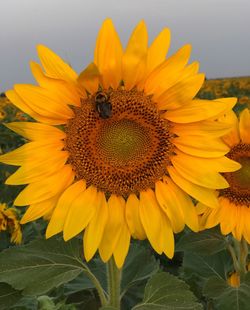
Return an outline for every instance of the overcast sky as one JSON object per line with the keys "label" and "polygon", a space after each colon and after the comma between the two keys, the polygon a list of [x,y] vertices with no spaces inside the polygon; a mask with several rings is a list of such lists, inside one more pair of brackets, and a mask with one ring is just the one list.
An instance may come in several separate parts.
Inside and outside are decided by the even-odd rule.
{"label": "overcast sky", "polygon": [[104,19],[108,17],[112,18],[125,46],[130,33],[139,20],[144,19],[147,23],[150,41],[164,27],[170,27],[172,34],[171,53],[186,43],[191,43],[193,47],[192,60],[198,60],[201,64],[201,71],[206,73],[208,78],[230,76],[239,76],[250,75],[250,0],[115,0],[0,0],[0,91],[6,90],[16,83],[29,83],[33,81],[29,68],[29,60],[37,60],[36,45],[40,43],[47,45],[72,65],[78,73],[91,61],[97,33]]}

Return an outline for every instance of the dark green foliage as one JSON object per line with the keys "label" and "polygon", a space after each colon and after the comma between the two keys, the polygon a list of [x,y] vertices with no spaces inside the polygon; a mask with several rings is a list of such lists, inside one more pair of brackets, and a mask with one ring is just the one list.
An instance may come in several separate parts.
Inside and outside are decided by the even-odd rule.
{"label": "dark green foliage", "polygon": [[18,302],[18,300],[20,300],[22,296],[19,291],[18,291],[14,289],[9,285],[5,283],[1,283],[0,281],[0,310],[9,309],[10,307]]}
{"label": "dark green foliage", "polygon": [[195,310],[202,309],[202,306],[197,302],[195,297],[189,289],[188,285],[184,282],[180,280],[176,277],[170,274],[165,272],[161,272],[153,276],[148,282],[145,289],[143,301],[139,304],[134,307],[133,306],[133,310],[151,310],[164,309],[169,310],[186,309]]}
{"label": "dark green foliage", "polygon": [[250,273],[247,273],[244,279],[241,283],[239,287],[232,287],[228,285],[226,281],[216,276],[209,278],[203,290],[205,296],[212,299],[214,304],[214,308],[220,310],[245,310],[249,309],[250,303]]}

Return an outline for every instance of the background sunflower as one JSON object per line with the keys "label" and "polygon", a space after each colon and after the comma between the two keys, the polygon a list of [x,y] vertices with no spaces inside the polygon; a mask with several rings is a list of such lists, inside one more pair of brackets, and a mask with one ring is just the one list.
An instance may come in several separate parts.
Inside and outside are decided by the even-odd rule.
{"label": "background sunflower", "polygon": [[250,244],[250,213],[249,209],[250,205],[250,114],[249,109],[245,109],[241,113],[238,120],[236,115],[234,114],[227,115],[226,118],[232,119],[234,126],[233,130],[223,138],[226,143],[230,147],[230,151],[227,155],[227,157],[239,162],[242,166],[239,171],[223,174],[231,187],[219,191],[219,206],[213,209],[208,208],[201,204],[198,205],[198,211],[201,215],[202,213],[201,224],[203,228],[210,228],[220,223],[221,232],[226,235],[230,233],[239,241],[244,237]]}

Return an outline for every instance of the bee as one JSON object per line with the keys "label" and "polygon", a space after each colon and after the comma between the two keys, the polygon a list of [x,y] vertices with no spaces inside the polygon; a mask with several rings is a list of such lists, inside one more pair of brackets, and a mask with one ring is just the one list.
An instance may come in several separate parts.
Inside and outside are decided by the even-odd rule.
{"label": "bee", "polygon": [[95,96],[94,98],[95,104],[95,108],[101,118],[106,119],[111,117],[112,115],[112,105],[110,101],[110,98],[108,94],[102,91],[98,91]]}

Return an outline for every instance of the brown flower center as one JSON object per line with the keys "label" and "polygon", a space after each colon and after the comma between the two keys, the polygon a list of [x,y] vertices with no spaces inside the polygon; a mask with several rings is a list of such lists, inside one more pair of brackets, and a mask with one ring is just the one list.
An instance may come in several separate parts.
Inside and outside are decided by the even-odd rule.
{"label": "brown flower center", "polygon": [[93,96],[83,100],[81,107],[75,109],[75,116],[69,123],[66,129],[67,134],[66,143],[66,149],[70,152],[69,161],[75,171],[77,179],[82,179],[86,180],[87,184],[96,186],[100,190],[109,193],[126,196],[132,193],[137,193],[141,191],[154,186],[155,182],[165,174],[173,146],[171,142],[172,135],[170,132],[170,125],[168,121],[163,119],[151,98],[142,92],[135,89],[128,91],[120,89],[116,90],[109,90],[106,100],[112,107],[112,114],[104,119],[100,113],[100,107],[97,108],[96,97]]}
{"label": "brown flower center", "polygon": [[229,188],[220,191],[221,195],[226,197],[232,202],[237,205],[245,205],[250,207],[250,144],[246,144],[240,143],[232,148],[230,152],[226,155],[230,158],[240,163],[242,166],[240,170],[233,172],[223,174],[230,186]]}

